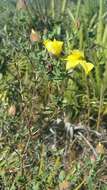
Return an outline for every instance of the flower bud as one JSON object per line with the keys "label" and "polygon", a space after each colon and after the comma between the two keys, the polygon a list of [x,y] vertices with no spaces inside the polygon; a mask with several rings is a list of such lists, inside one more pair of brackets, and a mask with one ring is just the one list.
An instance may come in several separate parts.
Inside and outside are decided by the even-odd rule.
{"label": "flower bud", "polygon": [[15,105],[11,105],[8,110],[8,115],[11,116],[15,116],[16,112],[16,106]]}

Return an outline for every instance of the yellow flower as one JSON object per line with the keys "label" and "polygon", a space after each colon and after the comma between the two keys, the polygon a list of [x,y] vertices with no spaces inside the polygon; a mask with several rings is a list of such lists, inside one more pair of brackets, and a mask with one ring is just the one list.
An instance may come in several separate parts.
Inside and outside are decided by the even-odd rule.
{"label": "yellow flower", "polygon": [[53,41],[51,40],[46,40],[45,39],[44,44],[49,53],[51,53],[56,56],[59,56],[62,51],[63,43],[62,41],[58,41],[54,39]]}
{"label": "yellow flower", "polygon": [[84,60],[83,59],[80,63],[84,70],[87,76],[94,67],[94,65],[92,63],[88,62],[87,62]]}
{"label": "yellow flower", "polygon": [[80,64],[83,68],[87,76],[92,69],[93,69],[94,65],[93,64],[86,61],[84,56],[84,52],[77,50],[73,50],[71,53],[65,60],[67,60],[66,69],[67,70],[69,70],[76,67],[76,66]]}
{"label": "yellow flower", "polygon": [[68,55],[67,60],[79,60],[84,59],[84,52],[82,51],[77,50],[73,50],[69,56]]}
{"label": "yellow flower", "polygon": [[73,50],[71,53],[65,60],[67,60],[66,69],[67,70],[72,69],[70,68],[74,68],[79,64],[79,60],[85,59],[84,58],[84,52],[77,50]]}

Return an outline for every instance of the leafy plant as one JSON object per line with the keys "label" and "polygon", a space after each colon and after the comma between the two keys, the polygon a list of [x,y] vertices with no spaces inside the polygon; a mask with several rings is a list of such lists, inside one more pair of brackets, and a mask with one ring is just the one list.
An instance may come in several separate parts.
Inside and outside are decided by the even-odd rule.
{"label": "leafy plant", "polygon": [[[79,129],[85,134],[96,151],[96,145],[100,141],[105,144],[104,135],[100,134],[103,131],[101,125],[105,123],[104,116],[106,119],[107,111],[107,67],[106,60],[107,46],[106,5],[107,1],[97,0],[83,0],[73,1],[67,0],[59,1],[39,0],[26,1],[25,9],[16,7],[16,1],[8,1],[3,0],[0,4],[1,15],[0,32],[0,117],[0,186],[5,189],[60,189],[65,186],[76,190],[82,188],[91,190],[92,188],[106,189],[105,177],[106,173],[106,159],[103,155],[93,159],[91,155],[91,151],[81,139],[78,132],[78,123],[82,123],[84,127],[88,125],[88,129]],[[74,128],[74,139],[72,142],[65,133],[64,122],[66,118],[71,118],[67,122],[75,123]],[[73,53],[75,50],[79,52],[84,52],[84,55],[77,58]],[[89,62],[94,65],[93,70],[87,70],[86,66]],[[40,40],[32,40],[31,35],[33,30],[33,35],[38,35]],[[67,60],[71,66],[66,70]],[[61,122],[55,122],[61,117]],[[98,131],[92,129],[100,130],[99,134]],[[75,124],[77,128],[75,131]]]}

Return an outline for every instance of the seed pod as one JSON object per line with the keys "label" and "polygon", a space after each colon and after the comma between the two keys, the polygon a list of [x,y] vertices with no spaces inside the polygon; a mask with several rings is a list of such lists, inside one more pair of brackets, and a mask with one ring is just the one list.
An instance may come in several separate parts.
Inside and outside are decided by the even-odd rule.
{"label": "seed pod", "polygon": [[40,36],[38,32],[33,29],[31,31],[30,38],[31,42],[39,42],[40,40]]}
{"label": "seed pod", "polygon": [[80,21],[81,20],[77,20],[75,24],[76,24],[77,29],[80,29],[80,24],[81,26]]}
{"label": "seed pod", "polygon": [[48,73],[51,73],[53,70],[53,65],[50,63],[47,64],[47,69]]}
{"label": "seed pod", "polygon": [[96,152],[101,155],[105,153],[104,146],[104,145],[99,142],[96,147]]}
{"label": "seed pod", "polygon": [[8,115],[11,116],[15,116],[16,112],[16,106],[15,105],[11,105],[8,110]]}
{"label": "seed pod", "polygon": [[26,0],[17,0],[17,5],[16,6],[17,10],[24,9],[26,9]]}

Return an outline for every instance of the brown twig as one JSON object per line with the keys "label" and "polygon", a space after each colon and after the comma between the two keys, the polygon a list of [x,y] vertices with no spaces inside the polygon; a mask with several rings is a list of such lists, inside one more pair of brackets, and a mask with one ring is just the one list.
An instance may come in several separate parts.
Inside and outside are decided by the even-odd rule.
{"label": "brown twig", "polygon": [[96,150],[94,148],[90,143],[81,132],[78,132],[78,133],[87,144],[93,152],[93,153],[97,159],[98,156]]}

